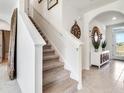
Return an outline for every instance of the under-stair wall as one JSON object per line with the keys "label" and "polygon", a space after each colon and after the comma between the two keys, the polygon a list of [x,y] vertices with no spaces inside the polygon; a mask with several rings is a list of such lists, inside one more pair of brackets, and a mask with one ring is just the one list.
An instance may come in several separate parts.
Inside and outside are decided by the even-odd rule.
{"label": "under-stair wall", "polygon": [[24,12],[19,12],[18,15],[18,23],[17,40],[17,80],[22,92],[23,93],[42,93],[42,67],[43,61],[42,63],[43,51],[43,47],[46,43],[45,42],[40,35],[28,17]]}
{"label": "under-stair wall", "polygon": [[66,33],[67,32],[62,29],[60,30],[62,31],[57,30],[54,26],[47,21],[34,9],[33,12],[34,10],[33,16],[34,14],[33,18],[35,22],[39,27],[42,31],[47,37],[51,43],[57,51],[61,57],[61,62],[62,60],[65,64],[65,68],[71,72],[71,78],[72,78],[78,81],[79,85],[78,83],[78,88],[81,89],[82,87],[82,48],[83,46],[82,42],[81,42],[71,35],[72,34]]}

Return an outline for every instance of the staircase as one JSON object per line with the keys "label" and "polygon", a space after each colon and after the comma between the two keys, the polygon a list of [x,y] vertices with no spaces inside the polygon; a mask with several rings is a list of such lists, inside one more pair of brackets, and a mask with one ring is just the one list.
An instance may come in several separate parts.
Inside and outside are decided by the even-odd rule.
{"label": "staircase", "polygon": [[47,38],[41,31],[39,28],[32,19],[33,18],[29,17],[34,25],[35,25],[36,28],[39,32],[42,37],[43,37],[47,44],[43,47],[43,93],[76,93],[77,91],[77,82],[74,80],[70,78],[70,72],[64,69],[64,64],[65,63],[61,62],[60,63],[59,56],[55,51],[55,50],[52,46]]}

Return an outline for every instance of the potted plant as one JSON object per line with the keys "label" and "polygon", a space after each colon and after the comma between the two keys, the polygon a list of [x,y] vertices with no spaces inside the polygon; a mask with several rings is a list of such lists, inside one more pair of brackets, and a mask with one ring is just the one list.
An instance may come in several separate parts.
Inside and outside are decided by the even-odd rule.
{"label": "potted plant", "polygon": [[95,52],[99,52],[98,51],[100,45],[100,42],[98,42],[94,41],[93,43],[94,49],[95,47]]}
{"label": "potted plant", "polygon": [[103,41],[101,47],[102,45],[102,50],[105,51],[105,48],[107,44],[106,41]]}

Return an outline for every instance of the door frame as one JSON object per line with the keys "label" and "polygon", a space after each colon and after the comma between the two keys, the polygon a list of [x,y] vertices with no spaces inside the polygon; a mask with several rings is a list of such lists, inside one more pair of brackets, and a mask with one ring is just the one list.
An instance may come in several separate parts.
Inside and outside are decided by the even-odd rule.
{"label": "door frame", "polygon": [[112,58],[115,59],[120,60],[124,60],[124,56],[122,57],[116,55],[116,33],[120,32],[124,32],[124,28],[123,30],[118,30],[118,31],[113,28],[112,31]]}

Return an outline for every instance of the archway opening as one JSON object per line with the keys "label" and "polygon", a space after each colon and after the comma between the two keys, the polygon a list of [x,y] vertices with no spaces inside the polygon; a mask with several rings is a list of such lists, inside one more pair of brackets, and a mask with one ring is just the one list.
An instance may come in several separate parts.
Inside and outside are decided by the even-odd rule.
{"label": "archway opening", "polygon": [[[89,25],[90,33],[89,33],[91,37],[90,38],[90,63],[91,65],[95,65],[99,67],[101,67],[105,63],[110,62],[111,59],[115,59],[124,60],[124,14],[116,11],[106,11],[108,12],[104,12],[97,15],[90,21]],[[99,46],[97,46],[98,48],[98,52],[94,51],[95,49],[94,45],[92,41],[92,32],[94,27],[98,27],[101,35],[101,40]],[[96,45],[98,45],[97,43]]]}

